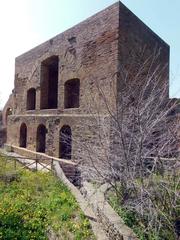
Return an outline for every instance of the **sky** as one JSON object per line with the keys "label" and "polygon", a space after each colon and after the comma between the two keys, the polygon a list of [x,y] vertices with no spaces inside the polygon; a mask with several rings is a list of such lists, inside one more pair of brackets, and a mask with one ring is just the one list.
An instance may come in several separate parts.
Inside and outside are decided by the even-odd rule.
{"label": "sky", "polygon": [[[7,100],[14,86],[14,69],[15,57],[25,52],[82,21],[108,6],[118,1],[116,0],[0,0],[0,67],[1,71],[0,78],[0,108],[2,108]],[[180,97],[180,13],[180,0],[123,0],[121,1],[157,34],[170,45],[171,52],[170,57],[170,97]]]}

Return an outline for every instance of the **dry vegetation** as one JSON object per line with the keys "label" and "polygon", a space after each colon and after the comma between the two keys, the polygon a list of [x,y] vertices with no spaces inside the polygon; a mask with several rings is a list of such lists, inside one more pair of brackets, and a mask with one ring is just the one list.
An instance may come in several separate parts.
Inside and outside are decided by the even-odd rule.
{"label": "dry vegetation", "polygon": [[[95,129],[94,140],[94,146],[90,145],[86,142],[81,143],[81,150],[82,159],[88,159],[88,163],[83,161],[81,167],[83,179],[87,179],[102,183],[107,182],[111,187],[111,192],[110,201],[119,214],[125,217],[125,221],[129,226],[133,227],[141,239],[159,239],[164,240],[177,239],[180,234],[179,189],[179,170],[178,147],[179,142],[177,118],[175,114],[180,105],[177,99],[169,99],[168,91],[169,87],[166,76],[168,65],[162,66],[157,64],[160,51],[154,51],[154,53],[142,62],[132,62],[126,70],[121,68],[114,75],[109,83],[109,88],[112,94],[110,99],[102,84],[94,80],[94,83],[104,105],[106,110],[106,114],[102,115],[102,109],[91,91],[87,97],[87,107],[90,113],[93,117],[93,121],[87,126],[81,126],[85,130],[89,128]],[[116,86],[116,79],[118,79],[118,92]],[[143,58],[144,52],[142,52],[139,58]]]}

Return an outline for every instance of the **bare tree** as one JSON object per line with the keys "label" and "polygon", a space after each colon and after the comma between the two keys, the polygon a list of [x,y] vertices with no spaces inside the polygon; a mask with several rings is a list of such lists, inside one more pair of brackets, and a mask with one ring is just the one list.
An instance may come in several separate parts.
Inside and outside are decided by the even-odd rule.
{"label": "bare tree", "polygon": [[[132,211],[146,221],[143,222],[145,231],[151,231],[152,229],[158,233],[162,232],[162,228],[167,228],[173,234],[172,238],[178,235],[178,228],[179,180],[178,143],[179,145],[178,126],[176,114],[179,106],[178,100],[169,98],[169,89],[167,72],[168,65],[157,64],[160,52],[155,50],[152,54],[142,61],[138,62],[135,61],[127,67],[122,68],[122,66],[114,73],[109,81],[109,86],[90,78],[91,85],[89,93],[86,97],[87,103],[87,111],[89,116],[83,125],[78,126],[86,139],[87,134],[89,138],[84,141],[73,140],[79,149],[82,161],[80,166],[83,179],[88,179],[92,181],[103,183],[108,183],[116,194],[120,205]],[[172,239],[168,235],[163,239]]]}
{"label": "bare tree", "polygon": [[[88,117],[84,120],[83,124],[79,123],[78,130],[83,136],[84,140],[82,142],[82,137],[73,139],[79,159],[81,158],[80,165],[81,175],[83,180],[89,180],[103,184],[108,183],[111,189],[115,192],[119,206],[129,210],[142,220],[143,228],[145,232],[149,232],[153,231],[159,234],[163,235],[163,239],[173,239],[180,235],[179,225],[179,213],[178,209],[179,203],[179,160],[178,155],[179,137],[178,132],[179,130],[177,114],[180,105],[178,99],[169,99],[168,68],[168,64],[162,65],[160,59],[160,50],[156,50],[150,55],[144,54],[145,48],[139,55],[140,61],[135,61],[132,57],[132,63],[125,67],[120,66],[106,85],[89,76],[89,92],[86,98],[87,113]],[[65,136],[64,140],[67,145],[69,141]],[[171,236],[167,235],[170,231]]]}
{"label": "bare tree", "polygon": [[[134,66],[130,66],[128,69],[118,69],[118,72],[113,75],[109,82],[109,86],[103,86],[103,84],[94,80],[95,89],[86,97],[89,116],[89,120],[82,128],[88,127],[95,130],[95,134],[93,134],[94,144],[93,148],[100,148],[100,161],[104,161],[105,157],[108,161],[108,165],[114,163],[126,164],[127,168],[131,166],[131,161],[133,166],[138,166],[145,160],[150,157],[169,157],[174,156],[177,151],[177,146],[178,140],[176,119],[173,114],[177,107],[178,101],[174,99],[169,99],[168,93],[169,89],[166,73],[167,66],[154,66],[152,62],[156,62],[157,55],[155,51],[138,69],[132,76],[132,69],[134,72]],[[98,164],[97,157],[97,151],[92,151],[92,145],[88,141],[84,144],[84,149],[90,149],[91,156],[95,155],[95,164]],[[107,95],[106,89],[110,89],[111,96]],[[96,98],[94,92],[101,96],[99,99]],[[118,87],[116,82],[120,82]]]}

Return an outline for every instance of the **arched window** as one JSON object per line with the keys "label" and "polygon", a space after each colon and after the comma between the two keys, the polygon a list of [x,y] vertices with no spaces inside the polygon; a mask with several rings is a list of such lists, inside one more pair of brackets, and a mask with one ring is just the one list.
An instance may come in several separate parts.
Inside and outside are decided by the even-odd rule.
{"label": "arched window", "polygon": [[9,106],[9,108],[7,108],[5,115],[5,125],[7,125],[8,116],[12,115],[12,110]]}
{"label": "arched window", "polygon": [[20,133],[19,146],[25,148],[27,147],[27,127],[25,123],[22,123],[20,129]]}
{"label": "arched window", "polygon": [[68,125],[64,125],[61,129],[60,131],[59,138],[60,138],[59,143],[59,158],[66,159],[71,159],[72,143],[72,136],[71,129]]}
{"label": "arched window", "polygon": [[45,126],[42,124],[40,124],[37,129],[36,142],[36,151],[39,152],[45,153],[46,145],[46,135],[47,131]]}
{"label": "arched window", "polygon": [[27,102],[26,109],[29,110],[34,110],[36,106],[36,92],[35,88],[30,88],[27,92]]}
{"label": "arched window", "polygon": [[79,102],[80,86],[80,80],[78,79],[73,79],[66,81],[64,87],[64,108],[78,108],[79,106]]}
{"label": "arched window", "polygon": [[58,104],[58,66],[59,60],[58,56],[52,56],[41,63],[41,70],[40,85],[41,91],[40,104],[40,108],[43,109],[56,109]]}

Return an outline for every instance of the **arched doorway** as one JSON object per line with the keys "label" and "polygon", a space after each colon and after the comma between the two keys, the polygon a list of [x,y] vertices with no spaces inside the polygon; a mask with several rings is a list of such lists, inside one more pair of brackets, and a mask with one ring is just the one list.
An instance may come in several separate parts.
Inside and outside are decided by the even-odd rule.
{"label": "arched doorway", "polygon": [[27,92],[27,107],[26,105],[27,110],[35,110],[36,104],[36,89],[34,88],[30,88]]}
{"label": "arched doorway", "polygon": [[59,138],[60,138],[59,143],[59,158],[66,159],[71,159],[72,143],[72,136],[71,129],[68,125],[64,125],[61,129],[60,131]]}
{"label": "arched doorway", "polygon": [[19,146],[25,148],[26,148],[27,144],[27,127],[25,123],[22,123],[20,129],[20,133]]}
{"label": "arched doorway", "polygon": [[36,144],[36,151],[39,152],[45,153],[46,145],[46,131],[47,133],[46,127],[42,124],[40,124],[37,129]]}
{"label": "arched doorway", "polygon": [[80,80],[78,79],[72,79],[67,81],[66,80],[64,87],[64,108],[79,108],[79,102],[80,86]]}
{"label": "arched doorway", "polygon": [[43,109],[56,109],[58,105],[58,72],[59,68],[58,67],[59,63],[59,59],[58,56],[52,56],[48,58],[41,63],[41,67],[40,86],[41,91],[40,100],[40,108]]}

